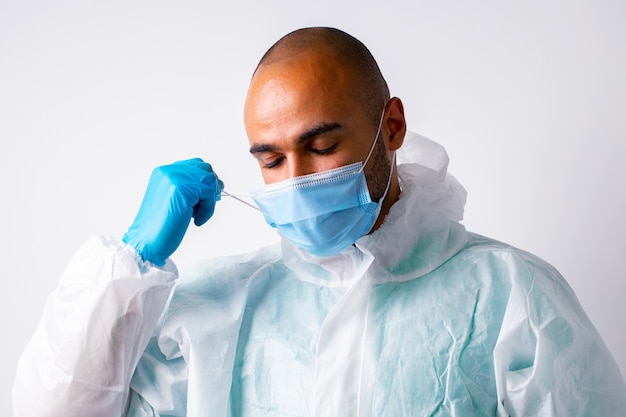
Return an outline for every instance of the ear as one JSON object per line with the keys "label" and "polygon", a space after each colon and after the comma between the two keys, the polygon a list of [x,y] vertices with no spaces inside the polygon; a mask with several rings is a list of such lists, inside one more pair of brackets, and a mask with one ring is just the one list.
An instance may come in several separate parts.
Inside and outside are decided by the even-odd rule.
{"label": "ear", "polygon": [[400,99],[396,97],[392,97],[386,105],[384,125],[388,133],[388,138],[386,141],[387,149],[390,151],[395,151],[401,147],[406,133],[406,122],[404,114],[404,108]]}

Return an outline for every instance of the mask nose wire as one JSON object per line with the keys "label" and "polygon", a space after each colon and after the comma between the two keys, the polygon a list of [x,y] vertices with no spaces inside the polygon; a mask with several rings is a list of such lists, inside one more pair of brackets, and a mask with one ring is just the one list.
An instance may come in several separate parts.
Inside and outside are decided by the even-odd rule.
{"label": "mask nose wire", "polygon": [[369,160],[376,146],[379,136],[381,129],[386,107],[387,102],[383,108],[376,134],[372,145],[367,156],[358,172],[361,173]]}
{"label": "mask nose wire", "polygon": [[222,191],[220,195],[230,197],[254,209],[258,211],[262,211],[259,208],[252,204],[247,202],[244,200],[236,196],[225,191]]}

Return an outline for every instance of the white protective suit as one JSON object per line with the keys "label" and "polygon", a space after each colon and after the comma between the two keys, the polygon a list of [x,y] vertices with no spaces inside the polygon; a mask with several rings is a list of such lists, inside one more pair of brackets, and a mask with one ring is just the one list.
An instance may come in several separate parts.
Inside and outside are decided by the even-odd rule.
{"label": "white protective suit", "polygon": [[626,416],[626,390],[619,369],[567,283],[554,268],[529,253],[465,231],[461,223],[466,191],[446,172],[448,159],[442,147],[422,137],[410,133],[398,155],[402,192],[381,227],[336,257],[315,258],[285,241],[250,254],[207,260],[184,272],[174,286],[178,272],[170,260],[162,269],[142,261],[133,249],[112,238],[93,237],[78,251],[46,305],[42,321],[21,358],[14,390],[15,417],[226,416],[390,416]]}

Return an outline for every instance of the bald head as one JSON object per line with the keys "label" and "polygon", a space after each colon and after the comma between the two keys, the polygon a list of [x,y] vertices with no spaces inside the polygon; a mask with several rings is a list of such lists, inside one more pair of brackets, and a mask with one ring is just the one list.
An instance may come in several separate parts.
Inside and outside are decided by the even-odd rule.
{"label": "bald head", "polygon": [[351,93],[358,102],[363,104],[371,120],[374,124],[378,123],[384,104],[388,101],[390,96],[387,84],[373,56],[364,44],[352,36],[340,30],[326,27],[311,27],[297,30],[286,35],[275,43],[265,54],[260,61],[255,72],[262,68],[296,58],[302,54],[317,54],[329,56],[348,73],[353,77],[353,88]]}
{"label": "bald head", "polygon": [[390,98],[387,85],[372,55],[362,43],[353,37],[336,29],[326,28],[306,28],[288,34],[271,47],[260,61],[250,83],[244,109],[244,122],[252,154],[258,162],[265,182],[269,184],[364,162],[363,168],[371,198],[375,201],[384,198],[379,218],[373,229],[381,223],[392,204],[399,198],[400,189],[393,154],[402,144],[406,130],[403,106],[399,97]]}

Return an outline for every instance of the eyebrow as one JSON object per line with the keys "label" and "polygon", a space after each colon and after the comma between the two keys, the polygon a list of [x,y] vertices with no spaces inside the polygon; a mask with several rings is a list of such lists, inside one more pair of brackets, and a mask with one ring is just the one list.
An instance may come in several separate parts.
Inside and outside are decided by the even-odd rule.
{"label": "eyebrow", "polygon": [[[342,129],[343,125],[336,123],[326,123],[324,122],[314,126],[303,133],[296,139],[296,144],[299,145],[310,140],[315,137],[323,134]],[[262,144],[253,144],[250,148],[250,153],[253,154],[265,152],[271,152],[277,150],[276,146],[269,144]]]}

